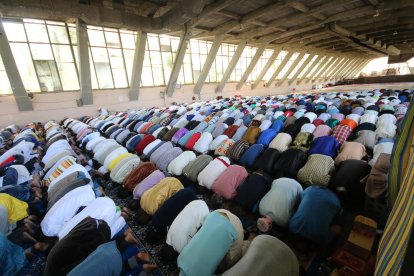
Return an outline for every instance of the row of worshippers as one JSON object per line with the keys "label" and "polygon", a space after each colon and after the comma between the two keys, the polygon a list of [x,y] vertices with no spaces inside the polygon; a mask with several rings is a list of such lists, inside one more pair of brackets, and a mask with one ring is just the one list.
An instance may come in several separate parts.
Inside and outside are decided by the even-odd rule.
{"label": "row of worshippers", "polygon": [[101,263],[102,272],[108,269],[108,273],[118,274],[135,268],[148,273],[158,267],[151,262],[148,252],[141,252],[131,257],[132,262],[126,262],[121,255],[129,246],[139,244],[131,230],[126,228],[126,223],[114,201],[103,194],[103,190],[95,180],[99,174],[87,166],[87,161],[76,144],[75,138],[71,137],[56,123],[50,121],[44,127],[40,124],[31,124],[20,130],[16,125],[0,132],[4,142],[0,157],[1,178],[0,195],[0,275],[14,275],[20,273],[31,273],[28,263],[44,252],[46,259],[43,275],[59,275],[63,274],[82,275],[96,271],[93,255],[107,261]]}
{"label": "row of worshippers", "polygon": [[[146,110],[137,117],[138,121],[131,120],[131,114],[118,114],[104,118],[97,118],[98,120],[91,118],[80,118],[84,121],[89,123],[89,125],[75,120],[67,120],[63,123],[65,127],[70,127],[77,136],[77,139],[86,150],[93,153],[93,159],[90,165],[100,165],[99,172],[104,173],[110,172],[111,179],[118,183],[122,183],[127,192],[134,192],[134,199],[141,199],[140,203],[142,210],[153,216],[153,222],[156,226],[157,217],[163,216],[155,213],[164,205],[163,193],[170,193],[170,196],[178,191],[183,190],[177,181],[163,175],[162,171],[166,170],[172,174],[178,176],[183,174],[191,180],[196,180],[201,185],[228,199],[233,200],[248,210],[252,210],[260,202],[260,206],[266,206],[265,202],[262,203],[266,194],[271,192],[275,185],[276,194],[283,194],[275,183],[271,185],[268,177],[261,171],[248,175],[246,171],[243,167],[236,165],[230,165],[230,159],[224,156],[229,153],[233,153],[233,156],[238,154],[244,156],[238,152],[247,151],[259,144],[253,144],[251,147],[247,141],[247,147],[238,147],[232,151],[233,144],[229,143],[221,147],[219,151],[214,150],[219,157],[213,160],[212,157],[204,154],[197,157],[192,151],[182,151],[182,148],[189,149],[186,140],[179,142],[186,134],[189,141],[195,133],[188,135],[188,130],[181,138],[175,137],[177,142],[173,139],[175,134],[171,136],[171,141],[158,140],[152,138],[158,138],[160,133],[164,130],[165,135],[171,130],[166,127],[161,128],[161,124],[154,130],[153,135],[148,135],[152,126],[153,129],[155,124],[150,124],[148,130],[137,129],[138,133],[131,132],[131,123],[137,125],[142,122],[138,118],[143,115],[146,120],[151,122],[143,122],[141,126],[154,122],[151,111],[147,114]],[[329,239],[331,233],[329,229],[330,223],[337,212],[339,203],[334,194],[327,189],[316,186],[312,186],[306,189],[301,196],[302,200],[295,214],[290,221],[289,227],[292,232],[295,232],[295,227],[300,228],[303,224],[307,225],[309,229],[302,229],[302,233],[297,233],[316,242],[324,242]],[[288,200],[287,199],[283,210],[279,205],[276,209],[274,201],[268,200],[267,205],[273,206],[270,211],[263,207],[260,211],[265,217],[259,221],[259,225],[263,227],[264,224],[268,224],[268,218],[273,216],[275,224],[278,218],[273,214],[281,210],[292,215],[292,206],[297,205],[297,193]],[[268,147],[262,155],[249,154],[254,158],[248,158],[253,166],[258,166],[256,160],[258,155],[262,157],[262,165],[265,166],[273,162],[266,162],[265,155],[277,163],[284,153],[290,150],[304,151],[301,147],[297,148],[289,148],[284,151],[278,151],[277,149]],[[311,179],[311,181],[301,181],[307,183],[321,185],[327,185],[328,180],[326,175],[320,176],[313,174],[312,166],[306,173],[306,170],[299,175],[298,171],[302,167],[298,165],[298,170],[287,172],[293,174],[292,178],[301,175],[305,178]],[[321,214],[318,218],[318,212],[310,214],[305,212],[313,211],[308,207],[316,204],[311,201],[319,196],[325,199],[325,202],[320,204],[320,208],[314,208],[314,210],[320,210],[320,214],[327,210],[325,217]],[[219,121],[221,116],[213,116],[208,120],[214,123],[208,126],[214,132],[219,125]],[[326,225],[322,232],[327,234],[320,239],[321,235],[313,235],[320,229],[312,229],[312,225]],[[140,162],[136,155],[128,153],[128,150],[137,152],[145,155],[143,159],[148,159],[154,162]],[[188,118],[193,110],[189,110],[183,111],[183,106],[176,109],[183,113],[180,117],[184,116]],[[173,148],[176,153],[175,158],[165,161],[166,157],[171,158],[169,153]],[[68,154],[69,150],[65,153],[61,153],[55,160],[44,164],[58,163],[60,156]],[[222,180],[233,175],[232,183],[228,185]],[[88,126],[98,124],[97,126],[101,133],[95,132]],[[159,185],[164,178],[168,180],[164,183],[173,183],[166,185]],[[158,234],[164,232],[167,227],[161,226]],[[279,121],[284,121],[279,117],[273,121],[280,125]],[[195,139],[194,146],[201,138],[204,133],[199,135],[199,139]],[[49,138],[55,135],[53,130],[49,133]],[[131,145],[134,140],[140,140],[135,145]],[[206,144],[208,149],[212,141],[210,143],[204,143],[204,149]],[[278,171],[279,176],[286,176],[282,169],[282,175]],[[302,160],[306,160],[307,156],[302,154]],[[152,177],[147,179],[153,172],[157,173]],[[198,123],[195,128],[202,123],[200,121],[194,121]],[[263,185],[253,185],[261,181]],[[102,134],[111,139],[106,139],[100,135]],[[285,166],[285,171],[289,171],[290,168]],[[126,148],[120,147],[119,143],[123,144]],[[313,156],[324,155],[324,154],[317,153]],[[323,200],[316,200],[313,202],[324,202]],[[223,112],[228,115],[223,117],[229,117],[229,112]],[[309,218],[316,219],[316,222],[309,220]],[[201,120],[205,114],[198,117]],[[168,117],[164,116],[159,122]],[[223,178],[219,181],[222,174],[224,174]],[[316,163],[315,164],[321,163],[319,159]],[[189,120],[186,126],[192,122]],[[168,219],[164,221],[168,225]],[[215,139],[221,135],[223,134],[218,134]],[[322,223],[317,219],[324,220]],[[263,110],[262,106],[258,111]],[[343,105],[338,105],[341,109]],[[159,133],[154,133],[159,129]],[[325,161],[328,165],[332,167],[329,163]],[[158,167],[158,172],[154,169]],[[220,108],[225,111],[226,108]],[[178,122],[181,119],[176,118]],[[296,159],[292,162],[298,162]],[[133,114],[132,118],[137,114]],[[217,125],[213,125],[216,121]],[[249,178],[251,178],[249,186]],[[159,189],[151,189],[156,187]],[[199,114],[196,114],[193,119]],[[271,168],[274,166],[267,166]],[[263,197],[262,201],[259,200]]]}
{"label": "row of worshippers", "polygon": [[[112,177],[115,173],[111,170],[111,179],[119,183],[123,182],[123,186],[128,193],[133,192],[134,199],[140,199],[140,207],[150,215],[154,214],[154,206],[145,207],[152,202],[157,202],[157,194],[154,198],[143,196],[146,191],[159,183],[165,176],[162,171],[167,171],[171,174],[177,176],[184,175],[192,181],[197,181],[200,185],[210,189],[227,199],[232,199],[244,206],[243,201],[236,198],[239,193],[239,198],[243,198],[243,186],[244,188],[246,201],[251,201],[253,207],[263,197],[270,188],[269,184],[261,192],[259,187],[252,186],[248,189],[249,185],[245,185],[243,175],[247,175],[243,167],[236,165],[230,165],[230,160],[226,157],[220,154],[220,150],[224,148],[223,153],[226,154],[226,144],[222,147],[213,148],[215,155],[222,156],[214,159],[210,156],[205,154],[198,156],[189,148],[187,143],[194,137],[194,150],[198,141],[202,140],[203,135],[210,132],[199,133],[195,132],[190,135],[183,128],[176,130],[183,132],[182,136],[174,139],[174,135],[169,134],[170,140],[163,138],[173,128],[163,127],[154,123],[153,116],[148,117],[148,113],[144,113],[137,117],[134,122],[135,113],[119,113],[111,117],[103,118],[82,118],[84,122],[97,127],[108,139],[107,140],[113,139],[119,143],[124,144],[127,150],[134,151],[152,162],[146,162],[142,163],[132,172],[121,181]],[[297,166],[297,170],[290,170],[290,176],[293,178],[297,177],[303,183],[315,184],[325,186],[330,183],[331,175],[335,163],[340,164],[348,160],[352,161],[342,171],[349,171],[350,166],[358,168],[360,164],[364,164],[352,184],[360,186],[358,183],[361,177],[367,175],[370,169],[362,159],[365,155],[365,150],[363,150],[363,154],[359,153],[361,147],[353,147],[352,142],[345,143],[348,137],[343,138],[343,130],[338,130],[338,134],[334,140],[330,138],[332,144],[339,144],[338,140],[347,146],[342,147],[339,155],[334,161],[325,157],[330,155],[334,152],[335,146],[327,149],[322,147],[320,142],[315,146],[315,150],[321,150],[324,152],[314,154],[312,162],[306,162],[306,155],[303,154],[303,147],[297,147],[295,157],[290,163],[298,163],[298,159],[304,160],[301,166]],[[294,232],[295,223],[300,224],[295,220],[298,218],[303,219],[315,218],[324,220],[326,226],[323,232],[322,238],[318,237],[316,227],[310,231],[305,230],[299,234],[308,238],[316,242],[324,242],[329,241],[332,234],[329,228],[330,223],[339,209],[339,202],[329,190],[317,187],[305,189],[302,198],[307,198],[305,194],[311,194],[313,198],[318,198],[317,193],[322,194],[321,198],[325,198],[327,201],[319,200],[315,202],[321,202],[321,209],[303,207],[297,209],[297,217],[292,218],[292,227],[291,231]],[[269,164],[269,160],[277,161],[279,152],[275,149],[269,147],[261,157],[263,166],[272,168]],[[345,128],[360,116],[356,113],[361,112],[361,101],[353,110],[344,123]],[[220,185],[220,181],[216,181],[222,174],[224,179],[228,179],[232,174],[241,177],[233,182]],[[348,185],[348,190],[352,193],[352,187],[346,179],[338,177],[338,181],[334,183],[342,183],[342,185]],[[215,139],[205,139],[207,143],[198,143],[208,149]],[[404,114],[404,108],[399,107],[401,112],[398,116],[400,121]],[[188,111],[179,116],[187,118],[193,110]],[[97,141],[102,141],[106,138],[94,134]],[[138,133],[130,131],[132,127],[136,127],[139,123]],[[322,214],[324,210],[328,210],[326,216],[317,216],[318,213]],[[231,143],[228,147],[227,153],[233,152]],[[162,114],[157,118],[161,121],[167,117]],[[295,199],[287,203],[295,206]],[[293,155],[286,152],[285,159]],[[285,171],[288,171],[292,166],[285,166]],[[140,116],[145,119],[149,122],[140,121]],[[305,212],[317,210],[315,213],[309,214]],[[216,122],[221,118],[210,118]],[[194,127],[196,128],[202,123],[199,121],[194,121],[199,123]],[[314,223],[313,225],[324,225],[324,223]],[[69,120],[70,123],[78,124],[80,123]],[[187,135],[187,140],[179,141]],[[266,216],[263,220],[259,220],[259,223],[266,221]],[[384,113],[379,116],[385,118],[384,114],[391,114],[389,113]],[[303,200],[303,205],[306,206],[307,200]],[[247,142],[247,149],[251,149],[254,145],[249,147]],[[305,224],[310,226],[313,222],[308,222]],[[280,208],[274,207],[275,213]],[[262,215],[269,215],[263,210]],[[254,195],[255,191],[258,194],[257,199]],[[247,209],[252,206],[246,203]],[[209,128],[214,132],[217,128]],[[257,162],[253,157],[253,165]],[[284,171],[282,170],[282,174],[278,176],[284,176]],[[261,175],[259,172],[251,175]],[[197,117],[200,119],[206,118],[202,116]],[[195,150],[197,154],[203,152]],[[295,147],[284,151],[290,150],[293,151]],[[234,150],[236,153],[241,150],[237,147],[238,151]],[[92,147],[95,142],[91,140]],[[307,165],[302,170],[303,164]],[[360,188],[357,188],[357,192],[360,192]],[[88,125],[83,128],[89,129]],[[409,92],[408,100],[411,97]],[[298,175],[299,169],[302,172]],[[289,210],[289,207],[282,210]],[[339,105],[341,109],[345,107]],[[286,164],[284,161],[279,163]],[[160,134],[163,134],[160,140]],[[297,158],[298,155],[303,158]],[[310,204],[310,206],[319,204]],[[177,121],[181,121],[179,117]],[[151,131],[152,135],[148,135]],[[353,162],[352,160],[361,162]],[[103,168],[105,172],[107,168]],[[243,183],[239,189],[237,188]],[[191,124],[191,121],[186,123]],[[276,206],[274,202],[272,204]]]}

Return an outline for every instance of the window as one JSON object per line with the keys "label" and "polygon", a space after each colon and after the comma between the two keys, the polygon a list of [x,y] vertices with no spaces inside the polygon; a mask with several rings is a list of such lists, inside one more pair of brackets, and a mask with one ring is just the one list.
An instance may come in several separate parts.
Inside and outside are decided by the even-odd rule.
{"label": "window", "polygon": [[5,70],[3,62],[0,55],[0,95],[12,94],[12,91],[7,74]]}
{"label": "window", "polygon": [[229,79],[231,81],[239,81],[246,70],[252,59],[257,49],[258,48],[254,48],[247,46],[246,46],[243,51],[238,62],[237,63]]}
{"label": "window", "polygon": [[315,55],[311,60],[302,71],[299,75],[298,78],[300,78],[304,77],[304,75],[309,69],[313,64],[318,57],[318,55]]}
{"label": "window", "polygon": [[248,81],[254,81],[256,80],[268,61],[272,54],[273,54],[273,50],[267,49],[266,49],[261,56],[258,61],[256,65],[250,74],[247,80]]}
{"label": "window", "polygon": [[296,66],[292,71],[287,78],[287,79],[291,79],[297,72],[308,57],[309,55],[310,54],[305,54]]}
{"label": "window", "polygon": [[76,31],[74,26],[69,27],[63,22],[48,21],[29,19],[5,21],[3,23],[18,69],[26,89],[29,92],[44,92],[68,90],[79,90],[78,74],[74,58],[74,53],[71,44],[76,45]]}
{"label": "window", "polygon": [[280,51],[280,52],[277,57],[275,61],[271,66],[265,75],[263,79],[266,81],[270,80],[270,79],[274,73],[278,68],[282,62],[283,58],[284,59],[288,52],[286,51]]}

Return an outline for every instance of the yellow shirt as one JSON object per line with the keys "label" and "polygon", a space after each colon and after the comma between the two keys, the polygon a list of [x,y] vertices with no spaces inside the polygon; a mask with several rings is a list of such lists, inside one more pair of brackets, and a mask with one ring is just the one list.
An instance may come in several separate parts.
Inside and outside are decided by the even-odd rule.
{"label": "yellow shirt", "polygon": [[3,194],[0,194],[0,204],[4,206],[8,211],[8,219],[9,223],[14,222],[20,221],[21,220],[28,216],[27,210],[29,205],[25,202],[18,199],[7,194]]}
{"label": "yellow shirt", "polygon": [[169,199],[173,195],[180,190],[184,188],[180,181],[173,177],[166,177],[157,184],[148,190],[144,192],[144,193],[140,201],[141,208],[148,214],[153,215],[165,201]]}

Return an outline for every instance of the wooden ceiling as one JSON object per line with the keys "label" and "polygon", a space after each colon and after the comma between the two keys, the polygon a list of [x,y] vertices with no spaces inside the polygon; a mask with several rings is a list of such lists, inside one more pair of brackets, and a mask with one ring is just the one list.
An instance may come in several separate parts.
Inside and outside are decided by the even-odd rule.
{"label": "wooden ceiling", "polygon": [[[382,56],[414,53],[414,0],[273,0],[105,0],[59,0],[51,1],[19,0],[1,0],[0,9],[4,16],[32,16],[53,18],[72,17],[83,17],[86,24],[97,24],[98,17],[102,26],[119,27],[175,35],[180,35],[185,27],[191,29],[192,38],[211,40],[218,35],[224,35],[224,42],[235,43],[245,39],[249,45],[256,46],[266,44],[268,48],[284,46],[317,52],[347,53],[372,58]],[[48,13],[38,11],[40,3]],[[94,12],[99,14],[94,17]]]}

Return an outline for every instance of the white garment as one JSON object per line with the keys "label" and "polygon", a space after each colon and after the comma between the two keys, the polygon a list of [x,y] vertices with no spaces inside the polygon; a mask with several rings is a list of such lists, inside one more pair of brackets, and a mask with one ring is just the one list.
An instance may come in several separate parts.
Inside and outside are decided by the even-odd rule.
{"label": "white garment", "polygon": [[209,144],[209,150],[216,150],[216,149],[224,140],[228,139],[228,136],[223,134],[218,136]]}
{"label": "white garment", "polygon": [[392,124],[396,124],[397,120],[397,119],[394,115],[390,114],[384,114],[380,116],[379,117],[377,123],[377,125],[383,123]]}
{"label": "white garment", "polygon": [[193,148],[196,151],[200,153],[204,153],[208,152],[209,148],[209,145],[213,140],[212,134],[207,132],[203,132],[202,134],[195,144]]}
{"label": "white garment", "polygon": [[32,177],[26,167],[22,165],[13,165],[9,167],[16,169],[16,170],[18,173],[18,179],[16,184],[18,185],[26,182],[32,179]]}
{"label": "white garment", "polygon": [[189,242],[203,224],[206,217],[209,213],[209,209],[206,203],[202,200],[196,200],[187,204],[187,205],[178,215],[174,220],[170,227],[168,231],[166,242],[169,245],[173,247],[176,252],[180,253],[182,250]]}
{"label": "white garment", "polygon": [[264,196],[260,202],[259,207],[260,214],[264,216],[266,215],[270,217],[276,224],[282,227],[286,227],[290,219],[294,212],[294,208],[299,201],[300,201],[300,197],[303,190],[301,185],[296,180],[288,178],[280,178],[273,181],[272,186],[269,192]]}
{"label": "white garment", "polygon": [[170,174],[176,175],[178,176],[182,174],[182,171],[187,164],[192,161],[196,159],[196,154],[192,151],[185,151],[178,156],[169,163],[167,170]]}
{"label": "white garment", "polygon": [[215,181],[227,168],[230,164],[230,160],[226,157],[222,156],[215,159],[208,164],[199,174],[197,178],[199,185],[203,186],[209,189],[211,189],[212,186]]}
{"label": "white garment", "polygon": [[284,133],[278,133],[274,139],[273,139],[269,145],[269,148],[273,148],[276,149],[281,152],[287,150],[292,141],[292,136],[291,138],[290,134]]}
{"label": "white garment", "polygon": [[76,159],[72,156],[64,156],[55,163],[56,164],[52,166],[43,177],[43,181],[44,180],[50,177],[50,176],[56,169],[59,166],[65,161],[67,160],[71,160],[73,163],[74,164],[76,163]]}
{"label": "white garment", "polygon": [[370,113],[365,113],[365,114],[361,116],[360,120],[360,124],[365,123],[377,124],[376,123],[376,122],[378,118],[376,114]]}
{"label": "white garment", "polygon": [[374,166],[381,153],[384,153],[391,154],[393,149],[394,143],[390,142],[383,142],[385,143],[380,143],[375,145],[373,151],[373,158],[369,161],[369,165],[372,167]]}
{"label": "white garment", "polygon": [[82,206],[86,206],[95,199],[95,193],[90,185],[84,185],[73,190],[69,192],[56,202],[48,212],[47,212],[40,225],[42,230],[43,234],[47,236],[52,237],[56,236],[65,224],[67,222],[75,215],[78,209]]}
{"label": "white garment", "polygon": [[311,123],[307,123],[303,125],[302,126],[300,132],[302,132],[313,133],[316,128],[317,127],[313,124]]}
{"label": "white garment", "polygon": [[313,112],[308,112],[304,114],[304,117],[307,117],[310,121],[311,122],[312,122],[318,117],[317,114],[316,114]]}
{"label": "white garment", "polygon": [[397,126],[393,124],[389,123],[377,123],[377,127],[375,131],[377,138],[394,138],[396,134],[396,132]]}
{"label": "white garment", "polygon": [[66,236],[76,225],[88,216],[95,219],[99,219],[103,220],[107,223],[111,230],[111,238],[117,233],[125,226],[126,222],[121,216],[121,212],[116,210],[116,206],[112,199],[105,197],[99,197],[94,200],[86,207],[82,211],[77,214],[65,224],[59,232],[58,236],[60,240]]}
{"label": "white garment", "polygon": [[150,152],[162,142],[162,141],[163,140],[157,139],[147,145],[144,149],[143,152],[144,155],[148,156],[149,152]]}
{"label": "white garment", "polygon": [[99,144],[105,140],[106,140],[106,138],[101,136],[97,136],[99,137],[96,137],[89,141],[86,145],[86,150],[90,151],[94,151],[95,147],[99,145]]}

